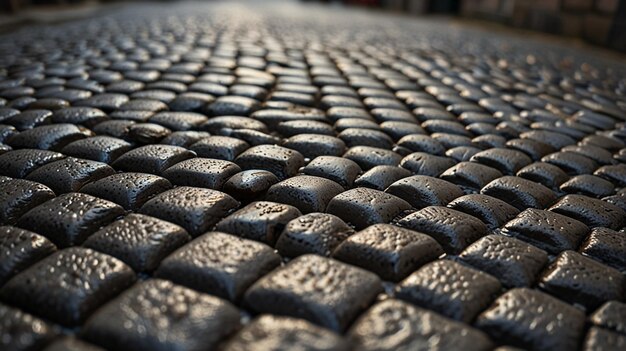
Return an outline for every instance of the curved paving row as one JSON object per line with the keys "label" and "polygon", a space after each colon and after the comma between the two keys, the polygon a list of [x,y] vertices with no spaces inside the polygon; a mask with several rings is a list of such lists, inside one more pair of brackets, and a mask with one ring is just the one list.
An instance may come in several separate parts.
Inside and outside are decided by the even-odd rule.
{"label": "curved paving row", "polygon": [[128,7],[94,19],[43,27],[31,27],[0,38],[0,347],[4,350],[502,350],[617,350],[626,348],[626,66],[555,44],[496,34],[432,21],[294,4],[219,4]]}

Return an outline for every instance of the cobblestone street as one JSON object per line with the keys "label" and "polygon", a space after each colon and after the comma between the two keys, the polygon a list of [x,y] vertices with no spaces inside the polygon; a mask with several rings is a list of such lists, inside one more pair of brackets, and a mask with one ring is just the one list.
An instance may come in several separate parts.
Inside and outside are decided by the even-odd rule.
{"label": "cobblestone street", "polygon": [[0,35],[0,350],[129,350],[514,350],[625,350],[626,344],[626,62],[625,55],[550,36],[443,17],[414,17],[357,8],[286,1],[158,3],[103,7],[97,16],[46,24],[28,24]]}

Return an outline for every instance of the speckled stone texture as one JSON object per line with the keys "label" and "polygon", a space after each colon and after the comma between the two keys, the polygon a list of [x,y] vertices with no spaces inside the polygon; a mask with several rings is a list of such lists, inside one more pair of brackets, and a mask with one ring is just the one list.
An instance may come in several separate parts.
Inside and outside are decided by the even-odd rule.
{"label": "speckled stone texture", "polygon": [[0,350],[21,351],[179,351],[518,350],[625,350],[626,338],[626,59],[553,41],[437,18],[415,17],[302,1],[206,1],[116,5],[85,19],[18,27],[0,35]]}

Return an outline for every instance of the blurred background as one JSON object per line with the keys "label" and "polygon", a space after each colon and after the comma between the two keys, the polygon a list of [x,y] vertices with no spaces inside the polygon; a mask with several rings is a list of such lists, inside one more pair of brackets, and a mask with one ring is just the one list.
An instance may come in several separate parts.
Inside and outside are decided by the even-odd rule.
{"label": "blurred background", "polygon": [[[316,0],[309,0],[305,2],[331,3],[346,6],[359,6],[378,11],[392,11],[412,15],[435,15],[456,16],[463,19],[493,22],[508,26],[580,39],[590,43],[612,49],[626,52],[626,0]],[[131,1],[109,0],[0,0],[0,22],[11,25],[17,22],[35,21],[39,18],[51,19],[50,14],[54,14],[54,18],[63,19],[79,14],[92,12],[99,7],[113,3],[118,5]]]}

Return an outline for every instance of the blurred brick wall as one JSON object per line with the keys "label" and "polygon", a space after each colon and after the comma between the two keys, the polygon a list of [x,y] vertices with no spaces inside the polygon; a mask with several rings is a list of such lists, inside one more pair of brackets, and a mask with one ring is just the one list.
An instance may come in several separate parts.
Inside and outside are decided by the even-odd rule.
{"label": "blurred brick wall", "polygon": [[575,37],[579,37],[596,44],[608,46],[619,50],[626,51],[626,0],[461,0],[461,12],[462,16],[493,20],[518,27]]}

